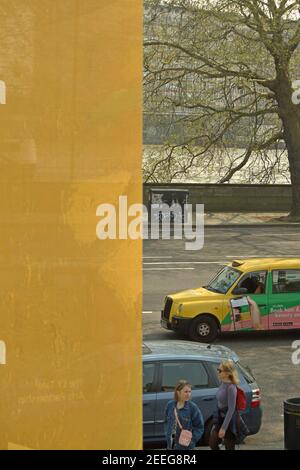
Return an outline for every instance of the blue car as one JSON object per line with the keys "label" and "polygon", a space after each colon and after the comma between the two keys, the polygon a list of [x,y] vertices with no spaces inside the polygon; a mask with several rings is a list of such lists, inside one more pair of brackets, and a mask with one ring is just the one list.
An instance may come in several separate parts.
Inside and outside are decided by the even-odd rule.
{"label": "blue car", "polygon": [[144,446],[166,447],[166,442],[164,432],[164,411],[169,400],[173,399],[175,386],[179,379],[186,379],[193,385],[192,392],[192,399],[199,407],[203,415],[205,426],[205,432],[198,445],[207,445],[212,426],[212,415],[217,405],[216,394],[219,384],[217,369],[222,360],[234,360],[240,379],[240,387],[245,391],[247,399],[247,408],[242,412],[243,418],[249,429],[251,434],[256,434],[261,426],[262,414],[260,390],[250,370],[241,365],[238,357],[233,351],[226,347],[218,345],[210,345],[186,341],[164,341],[158,340],[144,343],[143,350],[143,418]]}

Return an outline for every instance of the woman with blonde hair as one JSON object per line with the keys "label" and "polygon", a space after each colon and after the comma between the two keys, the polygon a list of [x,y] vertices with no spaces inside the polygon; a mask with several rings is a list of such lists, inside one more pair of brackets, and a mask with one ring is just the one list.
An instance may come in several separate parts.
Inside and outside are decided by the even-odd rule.
{"label": "woman with blonde hair", "polygon": [[238,412],[236,408],[237,392],[237,386],[239,382],[238,374],[234,364],[232,361],[222,361],[218,369],[218,373],[221,384],[216,394],[218,406],[218,408],[214,416],[214,425],[210,437],[209,444],[212,450],[219,450],[219,442],[224,439],[225,450],[234,450],[238,435],[237,424]]}

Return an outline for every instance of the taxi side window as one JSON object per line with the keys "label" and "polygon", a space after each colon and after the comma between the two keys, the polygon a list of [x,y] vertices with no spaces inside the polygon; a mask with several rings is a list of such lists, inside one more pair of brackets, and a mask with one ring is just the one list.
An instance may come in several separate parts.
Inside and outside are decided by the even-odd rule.
{"label": "taxi side window", "polygon": [[259,270],[258,272],[254,272],[248,273],[242,278],[237,287],[246,288],[249,294],[264,294],[265,292],[266,278],[266,271],[261,272]]}
{"label": "taxi side window", "polygon": [[294,269],[296,270],[277,270],[273,271],[272,276],[272,294],[285,293],[300,293],[300,270]]}

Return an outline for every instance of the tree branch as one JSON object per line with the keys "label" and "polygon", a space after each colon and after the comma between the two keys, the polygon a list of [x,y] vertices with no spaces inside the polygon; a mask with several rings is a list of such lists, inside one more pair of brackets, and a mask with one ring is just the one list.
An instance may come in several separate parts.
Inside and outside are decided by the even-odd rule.
{"label": "tree branch", "polygon": [[262,150],[267,148],[281,139],[283,139],[283,133],[282,131],[276,134],[266,141],[260,144],[255,143],[251,143],[248,148],[242,161],[228,172],[224,177],[219,180],[219,183],[222,183],[229,182],[233,175],[246,165],[246,164],[249,160],[253,152],[256,151]]}
{"label": "tree branch", "polygon": [[207,58],[203,55],[193,52],[182,46],[178,44],[167,41],[159,41],[145,41],[143,46],[162,46],[171,47],[175,49],[179,50],[183,52],[190,57],[203,62],[206,65],[211,68],[220,72],[222,77],[228,76],[229,77],[237,77],[246,78],[250,80],[255,80],[265,82],[266,80],[265,78],[253,73],[246,72],[227,69],[223,64],[219,64]]}

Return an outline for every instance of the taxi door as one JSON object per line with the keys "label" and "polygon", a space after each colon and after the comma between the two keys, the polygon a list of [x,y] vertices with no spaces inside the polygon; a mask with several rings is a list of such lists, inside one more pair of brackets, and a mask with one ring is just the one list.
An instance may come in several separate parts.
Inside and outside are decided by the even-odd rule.
{"label": "taxi door", "polygon": [[269,276],[267,270],[260,270],[246,273],[242,276],[237,286],[240,288],[246,288],[248,292],[244,295],[248,300],[249,305],[248,309],[249,313],[246,317],[246,320],[242,320],[243,314],[240,315],[241,321],[237,315],[232,314],[232,320],[234,323],[234,330],[247,330],[251,329],[258,330],[269,329],[268,320],[269,305],[268,292]]}
{"label": "taxi door", "polygon": [[271,330],[280,329],[285,329],[300,328],[300,269],[290,269],[280,268],[282,269],[273,270],[271,274],[271,285],[269,297],[270,312],[269,315],[269,327]]}

